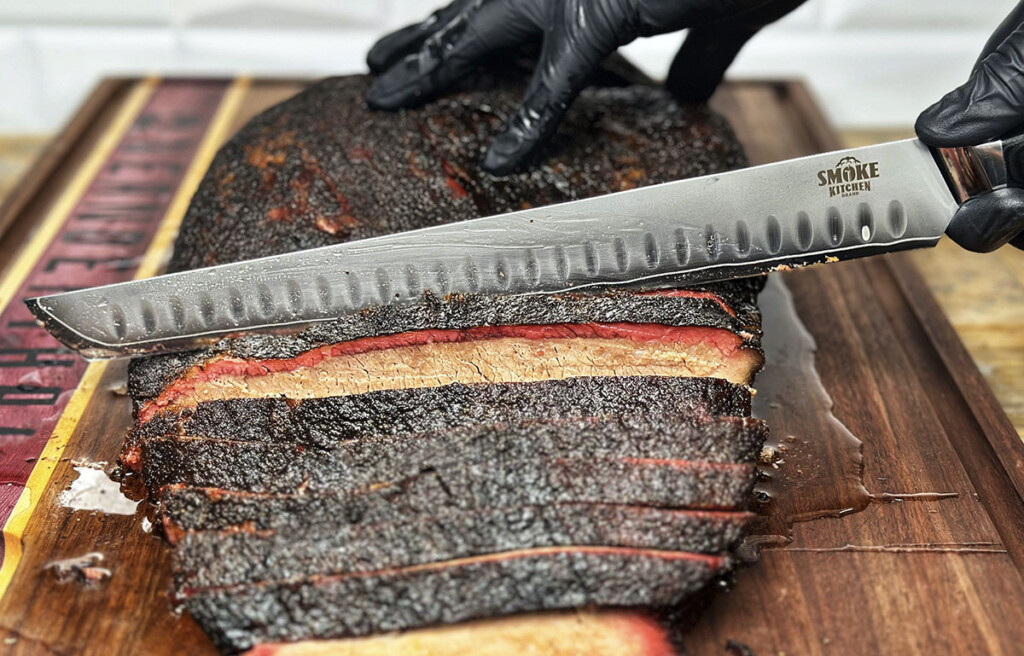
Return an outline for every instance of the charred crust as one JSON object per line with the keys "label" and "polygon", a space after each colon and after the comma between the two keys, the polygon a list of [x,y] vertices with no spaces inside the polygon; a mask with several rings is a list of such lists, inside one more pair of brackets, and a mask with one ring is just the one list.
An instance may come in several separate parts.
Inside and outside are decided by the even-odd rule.
{"label": "charred crust", "polygon": [[[238,652],[259,643],[303,640],[308,637],[337,638],[523,612],[571,608],[586,604],[661,608],[676,605],[730,567],[728,559],[674,557],[675,552],[635,552],[611,549],[604,553],[591,553],[578,548],[561,551],[521,554],[497,560],[471,561],[439,568],[395,570],[360,576],[307,578],[296,581],[185,591],[184,604],[194,616],[205,618],[204,627],[219,646]],[[394,604],[393,599],[403,599],[403,604]]]}
{"label": "charred crust", "polygon": [[399,518],[392,522],[343,524],[336,522],[282,522],[278,528],[260,530],[251,522],[219,531],[188,531],[179,536],[174,566],[176,587],[184,589],[253,583],[271,579],[293,579],[325,572],[359,571],[407,566],[532,547],[584,545],[609,546],[716,554],[732,549],[757,516],[747,512],[713,512],[666,509],[627,505],[566,503],[543,506],[527,505],[499,508],[465,509],[442,507],[431,514]]}
{"label": "charred crust", "polygon": [[[225,652],[239,651],[263,642],[354,636],[518,612],[594,605],[675,608],[732,567],[730,552],[754,517],[743,510],[754,482],[753,459],[764,439],[765,425],[750,418],[750,388],[715,379],[638,376],[392,390],[305,400],[274,398],[201,402],[189,409],[158,412],[128,435],[121,462],[127,470],[140,471],[159,500],[164,533],[174,544],[177,597]],[[521,101],[523,76],[515,73],[482,79],[415,112],[369,113],[362,102],[369,80],[361,76],[327,79],[255,118],[219,151],[184,218],[169,269],[177,271],[321,246],[737,168],[746,162],[730,127],[706,107],[681,106],[650,84],[589,89],[575,102],[536,170],[499,179],[480,171],[479,157]],[[702,286],[694,296],[675,298],[622,291],[535,297],[460,295],[403,306],[377,307],[288,336],[248,336],[224,341],[204,351],[139,359],[130,364],[129,389],[137,409],[183,375],[217,358],[288,359],[314,348],[367,337],[431,329],[459,330],[484,325],[625,322],[715,328],[737,334],[746,348],[759,350],[760,318],[754,301],[764,281],[753,279]]]}
{"label": "charred crust", "polygon": [[188,410],[159,413],[149,422],[134,429],[127,440],[126,450],[137,447],[148,437],[178,434],[247,441],[286,442],[329,448],[344,440],[448,430],[462,426],[502,423],[517,420],[639,415],[644,413],[671,416],[750,415],[750,389],[721,379],[650,377],[584,377],[497,385],[456,383],[438,387],[375,391],[362,394],[291,401],[283,399],[237,399],[203,402]]}
{"label": "charred crust", "polygon": [[143,443],[143,477],[148,487],[154,490],[173,483],[259,492],[290,492],[305,482],[308,491],[358,487],[402,479],[428,468],[438,469],[473,462],[495,464],[498,460],[508,466],[542,458],[586,458],[617,457],[676,460],[684,453],[687,460],[714,463],[753,463],[768,431],[762,421],[737,417],[688,417],[684,415],[599,416],[587,421],[522,421],[512,424],[483,425],[428,433],[344,441],[331,448],[303,448],[301,444],[260,442],[189,435],[150,438]]}
{"label": "charred crust", "polygon": [[745,157],[726,121],[703,106],[677,104],[664,90],[642,85],[584,91],[568,112],[545,160],[532,171],[496,179],[479,168],[480,156],[522,101],[522,78],[511,75],[486,89],[455,93],[413,112],[370,112],[363,100],[371,78],[354,76],[325,79],[254,118],[220,150],[204,178],[183,221],[169,270],[178,271],[308,248],[553,203],[737,168],[745,164]]}

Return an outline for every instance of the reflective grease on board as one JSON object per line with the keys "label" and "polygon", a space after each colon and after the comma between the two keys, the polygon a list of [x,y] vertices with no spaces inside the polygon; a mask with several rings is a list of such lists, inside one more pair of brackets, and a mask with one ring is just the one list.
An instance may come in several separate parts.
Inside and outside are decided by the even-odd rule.
{"label": "reflective grease on board", "polygon": [[766,364],[756,381],[757,392],[753,401],[753,415],[769,422],[770,435],[762,453],[759,481],[755,489],[755,510],[762,514],[764,520],[753,541],[762,544],[784,544],[790,541],[792,524],[826,517],[839,517],[864,510],[868,505],[909,499],[934,500],[955,497],[954,493],[872,494],[864,485],[863,442],[832,414],[833,403],[815,368],[816,343],[799,318],[790,292],[779,275],[771,275],[758,300],[762,315]]}

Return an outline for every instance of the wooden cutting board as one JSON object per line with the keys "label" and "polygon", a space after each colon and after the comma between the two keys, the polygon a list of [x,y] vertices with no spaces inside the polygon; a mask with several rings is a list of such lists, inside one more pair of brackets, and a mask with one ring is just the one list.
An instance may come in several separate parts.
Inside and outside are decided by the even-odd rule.
{"label": "wooden cutting board", "polygon": [[[780,314],[769,325],[781,325],[775,364],[765,371],[759,404],[773,423],[773,440],[781,451],[764,487],[770,534],[787,533],[787,514],[803,513],[788,541],[770,538],[758,564],[740,570],[730,591],[715,594],[706,610],[680,630],[692,654],[724,654],[727,643],[748,646],[755,654],[1022,653],[1024,646],[1024,447],[911,263],[902,255],[783,274],[806,334]],[[161,539],[144,530],[142,505],[131,516],[70,509],[59,502],[84,461],[113,463],[130,418],[123,362],[88,365],[62,351],[32,324],[18,300],[24,295],[151,275],[160,269],[186,205],[217,146],[255,113],[303,88],[300,80],[149,80],[103,81],[0,211],[0,441],[6,486],[0,486],[5,551],[0,576],[0,652],[16,654],[207,654],[215,649],[190,618],[173,614],[167,601],[169,553]],[[714,98],[714,106],[729,117],[754,164],[839,148],[837,139],[801,84],[738,81],[724,86]],[[95,587],[59,582],[48,562],[98,552],[111,575]],[[786,292],[775,285],[773,300],[784,306]],[[794,365],[803,356],[811,368]]]}

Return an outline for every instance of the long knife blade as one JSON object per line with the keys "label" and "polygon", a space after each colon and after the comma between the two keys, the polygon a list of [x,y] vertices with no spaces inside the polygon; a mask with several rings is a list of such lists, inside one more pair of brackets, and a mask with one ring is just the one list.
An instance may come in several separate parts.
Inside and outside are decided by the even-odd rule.
{"label": "long knife blade", "polygon": [[769,270],[935,245],[958,207],[928,148],[913,140],[836,152],[637,189],[594,198],[254,260],[26,300],[31,310],[56,337],[90,359],[193,349],[231,333],[287,330],[333,319],[374,305],[416,302],[428,291],[440,296],[451,293],[535,294],[565,291],[601,285],[676,286],[752,275]]}

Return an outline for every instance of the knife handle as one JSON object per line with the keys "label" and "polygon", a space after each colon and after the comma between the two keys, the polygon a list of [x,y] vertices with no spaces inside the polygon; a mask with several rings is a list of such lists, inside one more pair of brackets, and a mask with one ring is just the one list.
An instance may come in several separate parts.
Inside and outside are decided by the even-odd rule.
{"label": "knife handle", "polygon": [[973,146],[934,149],[933,153],[940,164],[947,181],[957,201],[962,204],[967,200],[981,194],[1009,186],[1016,187],[1024,187],[1024,132],[1006,139]]}

